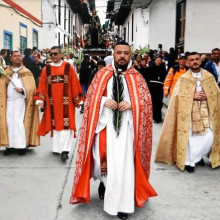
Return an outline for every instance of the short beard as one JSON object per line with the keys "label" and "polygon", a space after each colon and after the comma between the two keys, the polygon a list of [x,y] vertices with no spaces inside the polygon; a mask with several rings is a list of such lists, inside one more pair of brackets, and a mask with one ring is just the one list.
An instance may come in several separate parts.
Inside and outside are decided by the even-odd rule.
{"label": "short beard", "polygon": [[129,63],[123,64],[125,65],[120,65],[116,63],[115,62],[115,67],[117,70],[120,69],[123,71],[127,70],[128,64]]}
{"label": "short beard", "polygon": [[190,67],[192,68],[190,68],[192,72],[199,72],[201,68],[200,67],[196,68]]}

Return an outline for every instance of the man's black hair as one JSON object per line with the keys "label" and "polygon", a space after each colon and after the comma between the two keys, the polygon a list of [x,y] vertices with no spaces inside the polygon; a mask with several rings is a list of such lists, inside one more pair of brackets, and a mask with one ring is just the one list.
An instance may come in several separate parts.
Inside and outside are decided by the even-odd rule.
{"label": "man's black hair", "polygon": [[200,57],[200,54],[199,53],[194,51],[195,52],[191,52],[187,55],[190,56],[195,55],[199,55]]}
{"label": "man's black hair", "polygon": [[114,49],[117,45],[126,45],[130,47],[130,45],[126,42],[122,40],[115,43],[117,44],[114,45]]}
{"label": "man's black hair", "polygon": [[1,49],[0,54],[0,55],[4,55],[7,51],[7,49]]}
{"label": "man's black hair", "polygon": [[155,55],[153,59],[154,61],[158,58],[162,59],[162,56],[158,54],[156,55]]}
{"label": "man's black hair", "polygon": [[31,55],[32,51],[30,48],[25,48],[24,53],[25,56],[29,57]]}
{"label": "man's black hair", "polygon": [[213,52],[214,51],[219,51],[220,49],[218,48],[214,48],[213,50],[212,48],[212,54]]}
{"label": "man's black hair", "polygon": [[88,54],[84,54],[84,60],[86,58],[90,58],[90,55]]}
{"label": "man's black hair", "polygon": [[185,53],[186,59],[190,53],[191,52],[187,51]]}
{"label": "man's black hair", "polygon": [[103,59],[100,59],[99,61],[98,59],[97,66],[99,65],[104,66],[106,66],[106,64],[104,60]]}
{"label": "man's black hair", "polygon": [[15,53],[19,52],[20,54],[20,51],[18,50],[14,50],[11,52],[11,56]]}
{"label": "man's black hair", "polygon": [[61,52],[61,47],[57,46],[53,46],[52,48],[51,46],[51,50],[56,50],[56,48],[59,52],[60,54]]}

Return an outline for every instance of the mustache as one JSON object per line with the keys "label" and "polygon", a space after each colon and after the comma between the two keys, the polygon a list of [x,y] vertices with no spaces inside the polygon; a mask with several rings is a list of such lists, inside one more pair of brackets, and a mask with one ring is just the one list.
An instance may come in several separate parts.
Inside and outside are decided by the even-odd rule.
{"label": "mustache", "polygon": [[121,59],[117,61],[125,61],[126,63],[126,60],[125,59]]}

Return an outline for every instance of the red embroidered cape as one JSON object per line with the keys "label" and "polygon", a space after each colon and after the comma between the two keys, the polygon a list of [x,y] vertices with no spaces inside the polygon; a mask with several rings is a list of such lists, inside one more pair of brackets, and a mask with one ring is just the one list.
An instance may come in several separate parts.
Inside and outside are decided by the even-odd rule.
{"label": "red embroidered cape", "polygon": [[[150,169],[150,165],[152,145],[152,106],[150,94],[144,79],[132,66],[126,71],[125,78],[127,83],[131,101],[134,127],[134,137],[135,159],[135,198],[136,206],[143,207],[144,202],[150,197],[158,195],[151,186],[148,181]],[[95,76],[88,90],[86,99],[79,140],[78,151],[74,181],[70,202],[71,204],[80,203],[90,203],[90,186],[89,182],[91,177],[90,171],[92,155],[91,149],[99,117],[100,103],[108,81],[113,76],[113,69],[111,65],[100,70]]]}
{"label": "red embroidered cape", "polygon": [[40,100],[44,101],[44,113],[40,124],[38,129],[37,134],[43,136],[53,129],[57,131],[68,129],[76,131],[75,120],[75,107],[77,107],[80,101],[83,100],[83,93],[81,87],[74,69],[69,63],[63,62],[61,66],[53,66],[47,65],[42,71],[38,87],[37,92],[34,97],[35,100]]}

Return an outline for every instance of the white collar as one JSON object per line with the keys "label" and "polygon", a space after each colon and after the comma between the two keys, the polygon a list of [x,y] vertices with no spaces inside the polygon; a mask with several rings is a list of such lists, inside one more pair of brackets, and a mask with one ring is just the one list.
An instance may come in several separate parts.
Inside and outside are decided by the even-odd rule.
{"label": "white collar", "polygon": [[12,70],[17,73],[21,68],[22,66],[18,67],[13,67]]}
{"label": "white collar", "polygon": [[220,61],[217,65],[213,60],[214,65],[218,67],[219,65],[220,67]]}
{"label": "white collar", "polygon": [[63,60],[62,59],[59,63],[55,63],[53,62],[49,64],[52,66],[61,66],[63,62]]}
{"label": "white collar", "polygon": [[192,71],[191,70],[192,75],[196,78],[201,78],[201,74],[202,76],[201,69],[200,71],[196,73]]}

